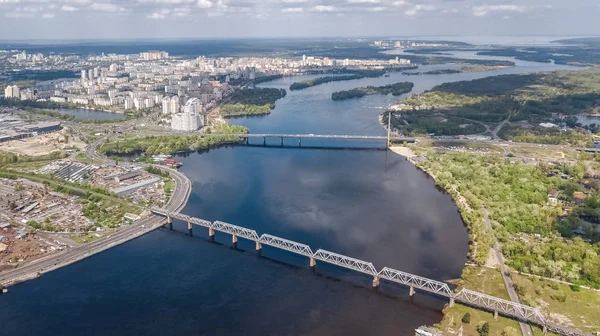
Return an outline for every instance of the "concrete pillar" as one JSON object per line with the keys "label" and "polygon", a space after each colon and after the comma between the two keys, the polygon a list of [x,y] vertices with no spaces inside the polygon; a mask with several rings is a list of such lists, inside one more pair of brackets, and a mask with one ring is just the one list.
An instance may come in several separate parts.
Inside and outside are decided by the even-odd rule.
{"label": "concrete pillar", "polygon": [[547,333],[547,327],[545,324],[543,327],[543,334],[546,335]]}
{"label": "concrete pillar", "polygon": [[256,241],[256,249],[257,251],[261,251],[262,249],[262,244],[258,241]]}
{"label": "concrete pillar", "polygon": [[414,287],[412,286],[410,286],[409,292],[409,296],[412,297],[414,296],[415,292]]}
{"label": "concrete pillar", "polygon": [[312,257],[310,257],[310,267],[313,268],[316,266],[316,260]]}
{"label": "concrete pillar", "polygon": [[301,147],[302,146],[301,139],[300,137],[299,139],[299,147]]}
{"label": "concrete pillar", "polygon": [[380,282],[379,276],[375,275],[373,280],[372,282],[372,286],[375,288],[379,286]]}
{"label": "concrete pillar", "polygon": [[232,241],[233,243],[237,243],[238,241],[238,237],[236,235],[232,235]]}
{"label": "concrete pillar", "polygon": [[448,305],[449,307],[453,307],[455,303],[455,302],[454,298],[451,297]]}
{"label": "concrete pillar", "polygon": [[188,230],[190,237],[192,234],[192,224],[189,220],[188,222]]}
{"label": "concrete pillar", "polygon": [[281,137],[281,147],[283,147],[284,143],[283,137]]}
{"label": "concrete pillar", "polygon": [[249,137],[246,137],[246,145],[250,144],[249,143]]}
{"label": "concrete pillar", "polygon": [[494,320],[498,320],[498,312],[496,309],[494,312]]}
{"label": "concrete pillar", "polygon": [[215,231],[211,228],[209,228],[209,237],[213,238],[215,234]]}
{"label": "concrete pillar", "polygon": [[263,145],[266,146],[266,137],[263,137]]}
{"label": "concrete pillar", "polygon": [[173,230],[173,224],[170,220],[168,223],[169,227],[169,230]]}

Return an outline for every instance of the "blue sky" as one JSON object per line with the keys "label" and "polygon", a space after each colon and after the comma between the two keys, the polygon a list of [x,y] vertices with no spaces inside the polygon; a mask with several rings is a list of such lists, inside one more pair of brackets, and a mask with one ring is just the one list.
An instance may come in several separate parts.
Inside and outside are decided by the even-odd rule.
{"label": "blue sky", "polygon": [[0,39],[23,39],[148,38],[273,37],[346,36],[470,35],[600,35],[600,3],[596,0],[522,0],[518,1],[476,0],[0,0]]}

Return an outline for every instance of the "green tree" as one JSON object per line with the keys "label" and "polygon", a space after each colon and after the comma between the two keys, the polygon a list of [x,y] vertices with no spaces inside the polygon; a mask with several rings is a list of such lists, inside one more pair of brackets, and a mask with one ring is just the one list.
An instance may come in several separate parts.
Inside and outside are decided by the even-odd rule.
{"label": "green tree", "polygon": [[488,322],[484,322],[484,323],[477,326],[477,330],[480,336],[488,336],[489,334],[489,324]]}
{"label": "green tree", "polygon": [[466,324],[470,324],[471,317],[469,312],[467,312],[463,315],[462,320],[462,322]]}

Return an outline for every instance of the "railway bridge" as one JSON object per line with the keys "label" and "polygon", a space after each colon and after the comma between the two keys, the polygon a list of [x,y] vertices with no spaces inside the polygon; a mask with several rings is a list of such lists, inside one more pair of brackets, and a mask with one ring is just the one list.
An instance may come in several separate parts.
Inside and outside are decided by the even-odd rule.
{"label": "railway bridge", "polygon": [[268,234],[260,235],[254,230],[219,221],[212,222],[156,207],[152,207],[151,212],[156,215],[165,217],[170,230],[174,219],[187,222],[189,234],[192,234],[194,225],[199,225],[208,229],[209,237],[214,239],[215,231],[230,234],[235,245],[240,238],[255,242],[255,249],[260,252],[264,244],[302,256],[307,257],[311,268],[316,266],[317,260],[371,276],[373,287],[379,287],[381,280],[408,287],[410,296],[415,295],[417,290],[429,293],[448,300],[450,307],[457,302],[493,313],[495,318],[501,315],[531,324],[540,326],[543,330],[567,336],[593,336],[579,330],[553,323],[547,320],[543,312],[537,307],[533,307],[499,298],[464,288],[455,291],[446,283],[387,267],[378,271],[372,263],[322,249],[314,251],[308,245]]}

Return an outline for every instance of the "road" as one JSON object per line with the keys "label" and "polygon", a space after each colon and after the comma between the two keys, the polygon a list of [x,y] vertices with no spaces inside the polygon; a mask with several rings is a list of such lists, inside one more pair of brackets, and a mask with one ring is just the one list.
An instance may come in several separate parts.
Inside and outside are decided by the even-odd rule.
{"label": "road", "polygon": [[[65,266],[143,235],[164,225],[165,221],[163,217],[152,215],[140,220],[129,226],[122,227],[115,233],[87,244],[70,248],[30,262],[13,269],[0,273],[0,283],[7,286],[38,277],[40,275]],[[175,186],[171,197],[165,208],[171,211],[178,212],[186,205],[191,191],[191,183],[187,177],[174,169],[164,167],[160,166],[161,169],[169,171],[175,183]],[[86,153],[90,158],[104,162],[108,161],[106,158],[100,157],[96,154],[95,149],[100,142],[98,141],[86,147]]]}
{"label": "road", "polygon": [[[501,272],[505,286],[509,295],[510,300],[517,303],[521,303],[518,294],[515,289],[510,273],[505,264],[505,261],[498,242],[496,240],[492,248],[501,267]],[[529,324],[519,321],[519,325],[521,330],[522,335],[527,336],[531,336],[533,335],[531,327]],[[484,208],[484,214],[485,224],[488,229],[492,232],[494,232],[489,219],[489,214],[488,210]]]}

